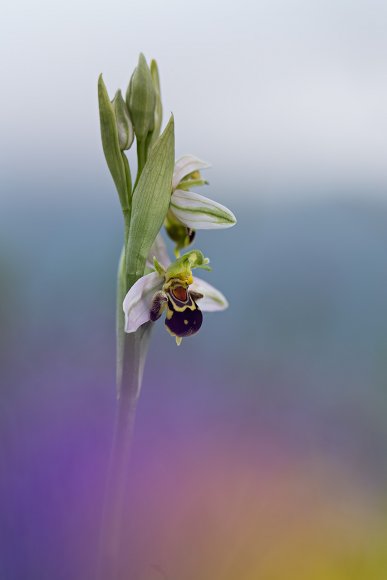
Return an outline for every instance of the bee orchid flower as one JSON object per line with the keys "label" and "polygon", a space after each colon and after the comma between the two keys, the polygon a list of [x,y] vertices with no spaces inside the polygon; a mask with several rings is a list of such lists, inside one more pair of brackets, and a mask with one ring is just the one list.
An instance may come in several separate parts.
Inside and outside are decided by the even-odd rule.
{"label": "bee orchid flower", "polygon": [[[143,324],[149,321],[156,321],[165,313],[165,325],[167,330],[176,340],[179,345],[183,337],[187,337],[197,333],[201,326],[203,318],[202,311],[218,311],[226,309],[229,304],[223,294],[208,283],[192,275],[192,269],[196,268],[209,269],[208,265],[209,261],[199,250],[192,250],[171,263],[163,265],[154,256],[154,270],[140,278],[130,289],[123,302],[123,308],[125,315],[125,332],[130,333],[134,332]],[[157,253],[165,258],[166,254],[159,237],[157,241],[158,246]]]}
{"label": "bee orchid flower", "polygon": [[185,155],[176,161],[172,181],[172,193],[170,205],[170,209],[174,216],[188,228],[192,230],[209,229],[218,229],[231,227],[236,224],[236,219],[233,213],[226,207],[208,198],[194,192],[190,191],[191,187],[200,186],[209,183],[201,178],[200,170],[210,167],[209,164],[191,155]]}

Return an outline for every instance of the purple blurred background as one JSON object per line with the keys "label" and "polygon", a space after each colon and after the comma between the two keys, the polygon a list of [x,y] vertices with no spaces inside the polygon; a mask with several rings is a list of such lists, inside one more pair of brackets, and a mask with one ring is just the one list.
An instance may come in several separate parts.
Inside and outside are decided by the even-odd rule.
{"label": "purple blurred background", "polygon": [[[201,333],[177,347],[160,324],[155,326],[137,418],[126,518],[127,561],[123,562],[129,578],[219,578],[293,577],[382,578],[386,567],[385,538],[386,418],[387,266],[385,262],[387,205],[381,201],[340,200],[305,203],[257,203],[253,212],[239,209],[236,229],[199,236],[215,268],[207,277],[226,292],[232,307],[223,314],[207,314]],[[94,563],[106,471],[114,420],[114,303],[116,262],[121,242],[121,220],[112,190],[101,204],[73,207],[54,199],[38,205],[28,202],[22,213],[10,204],[1,224],[2,301],[1,512],[1,578],[87,578]]]}

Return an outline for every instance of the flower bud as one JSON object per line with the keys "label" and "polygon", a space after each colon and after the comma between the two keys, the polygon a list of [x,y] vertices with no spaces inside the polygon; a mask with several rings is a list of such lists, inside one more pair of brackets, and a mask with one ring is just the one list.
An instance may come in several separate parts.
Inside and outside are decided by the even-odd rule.
{"label": "flower bud", "polygon": [[121,151],[130,149],[134,139],[134,132],[133,127],[126,104],[123,98],[120,89],[116,93],[112,103],[116,119],[119,144]]}
{"label": "flower bud", "polygon": [[134,71],[129,84],[126,95],[126,101],[133,124],[135,133],[138,141],[144,140],[149,132],[153,131],[154,127],[156,99],[156,94],[152,79],[151,73],[142,52],[139,57],[138,65]]}
{"label": "flower bud", "polygon": [[169,211],[165,220],[164,225],[169,238],[176,244],[175,249],[175,253],[177,254],[183,249],[189,246],[192,242],[195,236],[195,231],[189,228],[179,220],[177,220],[173,214]]}
{"label": "flower bud", "polygon": [[154,128],[152,136],[152,143],[154,143],[157,139],[159,137],[162,123],[162,108],[161,95],[159,73],[157,64],[155,60],[152,60],[150,64],[150,70],[156,97],[155,103],[154,122]]}

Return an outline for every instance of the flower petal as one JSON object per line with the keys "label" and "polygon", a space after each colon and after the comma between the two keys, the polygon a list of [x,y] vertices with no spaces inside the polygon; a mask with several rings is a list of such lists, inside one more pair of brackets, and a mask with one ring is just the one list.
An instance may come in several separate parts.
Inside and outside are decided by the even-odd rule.
{"label": "flower petal", "polygon": [[210,167],[210,164],[195,157],[191,155],[185,155],[176,161],[174,171],[172,183],[172,189],[175,190],[182,179],[188,175],[196,171]]}
{"label": "flower petal", "polygon": [[125,315],[125,332],[129,333],[134,332],[143,324],[150,320],[150,310],[153,297],[156,292],[162,288],[164,280],[157,272],[153,272],[140,278],[130,289],[126,295],[123,302],[123,308]]}
{"label": "flower petal", "polygon": [[236,224],[236,219],[233,213],[226,207],[214,201],[199,194],[189,191],[177,190],[172,193],[170,207],[175,216],[184,224],[188,227],[194,230],[203,229],[218,229],[231,227]]}
{"label": "flower petal", "polygon": [[195,276],[193,284],[190,285],[190,290],[203,294],[203,298],[198,300],[198,305],[201,311],[220,311],[226,309],[229,305],[227,300],[222,293],[207,282]]}

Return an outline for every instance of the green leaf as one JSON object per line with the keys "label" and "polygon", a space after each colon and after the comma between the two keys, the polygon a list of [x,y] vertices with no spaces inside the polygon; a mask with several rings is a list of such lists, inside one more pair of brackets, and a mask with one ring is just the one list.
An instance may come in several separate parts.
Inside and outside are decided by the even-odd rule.
{"label": "green leaf", "polygon": [[150,153],[132,197],[132,206],[131,221],[126,251],[126,268],[128,288],[144,273],[145,266],[149,251],[158,233],[162,226],[169,207],[172,187],[172,179],[174,167],[174,121],[172,115],[169,123],[155,144]]}
{"label": "green leaf", "polygon": [[116,120],[113,106],[110,100],[101,74],[98,80],[98,94],[101,132],[102,143],[106,161],[119,195],[121,205],[124,210],[129,209],[129,185],[127,182],[127,175],[122,153],[120,148]]}

